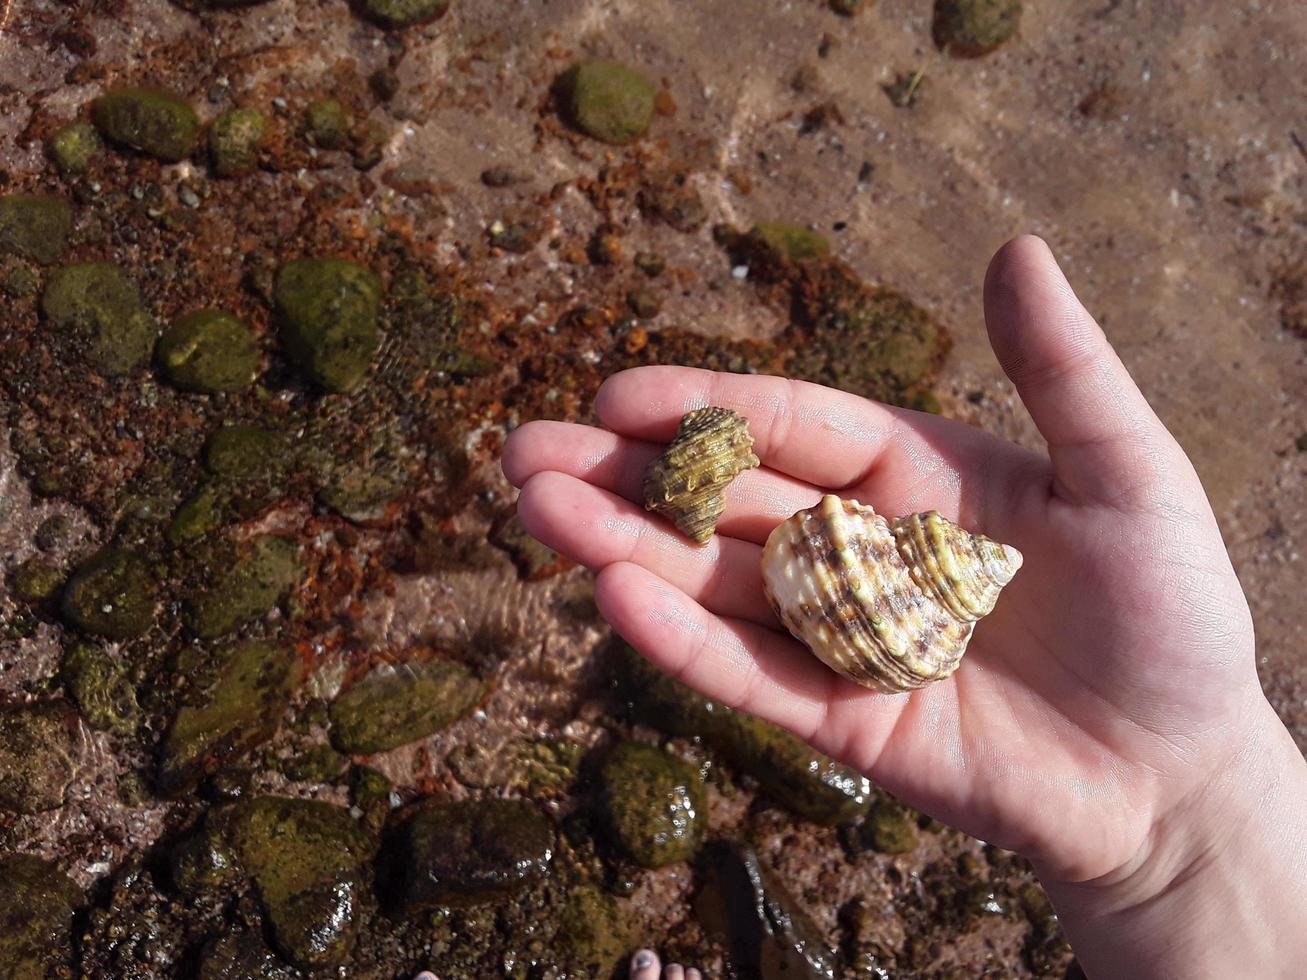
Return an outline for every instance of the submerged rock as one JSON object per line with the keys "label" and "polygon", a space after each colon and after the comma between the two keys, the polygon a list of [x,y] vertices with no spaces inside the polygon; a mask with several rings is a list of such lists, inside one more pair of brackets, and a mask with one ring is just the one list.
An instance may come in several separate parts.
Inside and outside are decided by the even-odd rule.
{"label": "submerged rock", "polygon": [[267,119],[263,112],[253,106],[228,110],[216,118],[209,132],[209,152],[214,174],[221,177],[242,175],[253,171],[258,161],[258,149],[267,129]]}
{"label": "submerged rock", "polygon": [[202,639],[212,639],[228,634],[247,622],[267,614],[298,581],[302,573],[297,544],[287,539],[269,535],[255,539],[239,549],[230,564],[212,568],[212,580],[190,600],[186,622],[195,634]]}
{"label": "submerged rock", "polygon": [[220,653],[216,679],[191,703],[179,708],[161,748],[159,784],[166,793],[179,793],[223,766],[231,758],[266,740],[274,733],[289,700],[302,677],[303,663],[294,649],[264,642],[250,642],[236,645]]}
{"label": "submerged rock", "polygon": [[449,6],[451,0],[358,0],[357,7],[361,14],[384,28],[402,28],[437,19],[445,13]]}
{"label": "submerged rock", "polygon": [[221,526],[226,516],[227,497],[219,488],[211,484],[206,484],[185,500],[177,509],[165,533],[168,543],[175,545],[181,545],[198,539]]}
{"label": "submerged rock", "polygon": [[754,777],[777,802],[803,818],[832,826],[853,821],[866,812],[873,796],[869,781],[855,770],[825,756],[782,728],[711,701],[653,667],[628,648],[623,655],[623,686],[635,719],[681,737],[700,737],[734,767]]}
{"label": "submerged rock", "polygon": [[140,714],[135,691],[125,659],[113,657],[99,645],[78,641],[67,650],[61,668],[61,676],[68,692],[77,705],[85,722],[92,728],[121,735],[131,734],[135,730]]}
{"label": "submerged rock", "polygon": [[281,434],[275,431],[254,426],[240,425],[228,425],[215,430],[206,441],[203,452],[205,468],[215,476],[234,480],[261,479],[273,476],[285,469],[288,463],[286,441]]}
{"label": "submerged rock", "polygon": [[72,222],[72,206],[66,199],[52,195],[11,194],[0,197],[0,252],[9,252],[42,264],[52,264],[57,261],[65,249]]}
{"label": "submerged rock", "polygon": [[156,348],[156,358],[170,382],[184,389],[204,393],[232,392],[244,389],[255,379],[259,365],[259,350],[252,332],[241,320],[220,310],[206,309],[183,316],[162,334]]}
{"label": "submerged rock", "polygon": [[599,773],[599,817],[615,843],[636,862],[648,868],[658,868],[691,858],[699,846],[707,823],[706,794],[699,774],[685,762],[652,745],[628,741],[618,745],[604,762]]}
{"label": "submerged rock", "polygon": [[0,975],[11,980],[44,980],[48,977],[69,976],[73,946],[73,920],[75,907],[83,901],[81,891],[53,863],[32,855],[16,854],[0,859]]}
{"label": "submerged rock", "polygon": [[726,943],[731,963],[740,976],[768,980],[832,980],[836,975],[836,954],[824,943],[821,932],[775,877],[763,869],[752,849],[737,843],[717,843],[704,848],[699,865],[700,889],[695,901],[695,913],[706,929]]}
{"label": "submerged rock", "polygon": [[40,602],[48,599],[56,593],[64,582],[64,573],[55,565],[39,557],[33,557],[24,561],[14,572],[14,592],[20,599],[30,602]]}
{"label": "submerged rock", "polygon": [[959,57],[977,57],[991,52],[1014,36],[1019,27],[1022,10],[1022,0],[936,0],[933,13],[932,36],[937,46],[947,54]]}
{"label": "submerged rock", "polygon": [[44,315],[56,329],[64,333],[75,348],[83,352],[93,366],[107,377],[118,377],[132,372],[148,359],[157,331],[155,322],[143,303],[136,285],[116,264],[102,262],[69,265],[55,272],[46,287],[42,301]]}
{"label": "submerged rock", "polygon": [[607,977],[629,951],[633,940],[632,930],[624,903],[592,884],[580,883],[568,888],[566,900],[558,912],[558,931],[556,937],[560,966],[584,972],[588,976]]}
{"label": "submerged rock", "polygon": [[190,103],[177,94],[159,89],[137,88],[123,88],[109,91],[91,103],[91,117],[96,127],[106,138],[119,145],[150,155],[167,162],[177,162],[189,156],[195,147],[200,131],[200,122]]}
{"label": "submerged rock", "polygon": [[267,945],[262,936],[251,932],[226,933],[210,941],[201,954],[197,980],[299,980],[301,973],[279,958]]}
{"label": "submerged rock", "polygon": [[49,153],[61,175],[65,178],[79,176],[87,172],[92,161],[104,152],[104,144],[94,126],[84,121],[77,121],[69,124],[57,132],[49,144]]}
{"label": "submerged rock", "polygon": [[391,853],[396,874],[399,903],[408,910],[451,904],[470,904],[504,898],[548,873],[556,844],[553,824],[536,806],[524,800],[489,799],[427,805],[400,828]]}
{"label": "submerged rock", "polygon": [[118,641],[127,641],[143,635],[153,624],[156,605],[156,580],[144,557],[132,550],[111,548],[100,552],[76,569],[64,591],[62,606],[64,617],[84,632]]}
{"label": "submerged rock", "polygon": [[900,854],[912,852],[919,842],[919,838],[916,813],[896,800],[889,798],[881,798],[873,805],[860,829],[860,836],[863,843],[883,853]]}
{"label": "submerged rock", "polygon": [[559,88],[567,121],[587,135],[609,144],[625,144],[644,134],[651,124],[655,109],[657,90],[648,79],[617,62],[606,60],[590,60],[574,65],[560,79]]}
{"label": "submerged rock", "polygon": [[211,888],[226,888],[244,876],[253,881],[279,951],[303,970],[335,965],[347,955],[372,904],[369,867],[377,842],[357,826],[346,810],[324,802],[268,796],[245,801],[209,813],[204,830],[175,855],[174,875],[182,889],[192,893]]}
{"label": "submerged rock", "polygon": [[335,99],[323,99],[313,103],[308,107],[305,117],[305,134],[313,145],[326,149],[343,149],[349,140],[351,124],[350,116],[342,103]]}
{"label": "submerged rock", "polygon": [[381,295],[381,281],[369,270],[349,260],[325,258],[293,261],[282,268],[275,285],[275,304],[281,321],[281,334],[289,353],[319,385],[331,392],[345,392],[357,387],[366,375],[379,343],[378,320]]}
{"label": "submerged rock", "polygon": [[822,235],[804,226],[785,222],[770,222],[757,224],[748,232],[747,239],[756,246],[774,253],[779,257],[791,261],[800,261],[820,257],[829,253],[829,244]]}
{"label": "submerged rock", "polygon": [[485,685],[462,664],[439,660],[423,663],[404,664],[397,668],[376,670],[343,693],[330,707],[331,741],[341,752],[370,753],[384,751],[424,738],[446,727],[470,712],[485,694]]}
{"label": "submerged rock", "polygon": [[56,808],[63,804],[66,791],[74,776],[78,746],[79,722],[77,714],[64,701],[48,701],[0,708],[0,810],[28,815]]}

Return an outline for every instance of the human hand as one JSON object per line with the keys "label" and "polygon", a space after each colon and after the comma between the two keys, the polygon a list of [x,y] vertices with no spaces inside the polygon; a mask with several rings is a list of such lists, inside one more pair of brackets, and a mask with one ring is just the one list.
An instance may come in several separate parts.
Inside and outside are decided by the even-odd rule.
{"label": "human hand", "polygon": [[[1027,451],[962,423],[883,405],[803,382],[666,367],[639,368],[610,377],[596,398],[599,417],[612,431],[554,422],[532,422],[513,432],[504,451],[503,470],[521,492],[517,511],[535,537],[597,571],[596,603],[614,628],[653,663],[715,699],[780,724],[921,810],[976,836],[1027,855],[1050,884],[1088,883],[1121,909],[1153,901],[1192,869],[1210,842],[1189,833],[1195,824],[1245,819],[1235,796],[1266,787],[1239,785],[1293,748],[1262,695],[1255,671],[1252,620],[1200,482],[1183,452],[1155,415],[1039,240],[1024,237],[1006,245],[990,264],[984,308],[992,346],[1048,444],[1048,455]],[[874,694],[834,674],[787,634],[764,598],[759,567],[760,548],[774,525],[830,492],[862,500],[888,516],[931,509],[1024,552],[1025,565],[978,628],[953,677],[909,695]],[[733,481],[716,538],[699,548],[640,507],[642,474],[688,410],[712,404],[746,415],[763,465]]]}

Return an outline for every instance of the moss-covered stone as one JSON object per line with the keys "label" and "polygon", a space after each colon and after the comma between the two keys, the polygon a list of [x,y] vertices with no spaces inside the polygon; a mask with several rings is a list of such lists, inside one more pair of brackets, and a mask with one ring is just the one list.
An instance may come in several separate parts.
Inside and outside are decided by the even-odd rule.
{"label": "moss-covered stone", "polygon": [[615,61],[597,59],[579,63],[571,67],[560,80],[559,88],[566,117],[571,124],[586,134],[605,143],[618,145],[628,143],[647,132],[653,118],[657,89],[647,78]]}
{"label": "moss-covered stone", "polygon": [[100,133],[116,144],[150,155],[167,162],[177,162],[189,156],[195,147],[200,131],[200,122],[190,103],[177,94],[159,89],[137,88],[123,88],[108,91],[91,104],[91,119]]}
{"label": "moss-covered stone", "polygon": [[449,7],[450,0],[358,0],[356,7],[362,15],[383,27],[391,29],[402,28],[430,21],[441,17]]}
{"label": "moss-covered stone", "polygon": [[279,432],[254,426],[240,425],[228,425],[215,430],[206,441],[204,448],[204,464],[207,470],[215,476],[234,480],[261,479],[286,468],[286,440]]}
{"label": "moss-covered stone", "polygon": [[251,172],[257,166],[259,146],[267,129],[267,118],[263,112],[254,107],[242,107],[229,110],[219,115],[209,130],[209,152],[214,173],[221,177],[242,175]]}
{"label": "moss-covered stone", "polygon": [[65,198],[52,195],[11,194],[0,197],[0,252],[9,252],[48,265],[57,261],[65,249],[72,222],[72,206]]}
{"label": "moss-covered stone", "polygon": [[232,392],[244,389],[255,379],[259,366],[259,349],[252,332],[239,318],[218,310],[204,309],[184,316],[173,323],[158,340],[155,357],[170,382],[187,390],[205,393]]}
{"label": "moss-covered stone", "polygon": [[1022,0],[935,0],[932,35],[938,47],[948,54],[959,57],[978,57],[993,51],[1015,35],[1019,27],[1022,10]]}
{"label": "moss-covered stone", "polygon": [[58,591],[64,580],[64,573],[55,565],[41,557],[32,557],[20,564],[14,573],[14,592],[20,599],[31,602],[39,602],[48,599]]}
{"label": "moss-covered stone", "polygon": [[388,777],[379,771],[369,766],[357,765],[350,768],[348,779],[351,797],[355,805],[365,809],[381,804],[388,804],[393,785]]}
{"label": "moss-covered stone", "polygon": [[784,222],[768,222],[755,225],[748,234],[749,240],[789,261],[800,261],[817,258],[828,254],[830,250],[828,241],[817,232],[801,225]]}
{"label": "moss-covered stone", "polygon": [[349,141],[352,122],[348,112],[337,99],[323,99],[310,104],[305,115],[305,136],[316,146],[326,149],[343,149]]}
{"label": "moss-covered stone", "polygon": [[220,488],[212,484],[206,484],[185,500],[176,511],[165,533],[167,540],[174,546],[197,540],[221,526],[225,519],[227,511],[227,497]]}
{"label": "moss-covered stone", "polygon": [[77,568],[64,591],[62,607],[65,618],[84,632],[119,641],[131,640],[143,635],[153,623],[156,605],[156,580],[145,559],[132,550],[111,548],[100,552]]}
{"label": "moss-covered stone", "polygon": [[369,864],[376,850],[376,841],[357,826],[344,809],[323,802],[263,796],[210,812],[198,848],[192,841],[191,861],[197,853],[211,862],[207,874],[194,875],[194,863],[181,876],[188,885],[226,883],[233,877],[230,871],[215,869],[218,864],[230,861],[239,875],[253,880],[279,951],[303,970],[336,965],[348,954],[372,905]]}
{"label": "moss-covered stone", "polygon": [[293,648],[262,642],[246,642],[221,651],[216,679],[178,710],[161,747],[159,784],[166,793],[179,793],[222,767],[231,759],[269,738],[275,731],[290,698],[302,677],[302,662]]}
{"label": "moss-covered stone", "polygon": [[633,931],[623,902],[591,884],[581,883],[568,889],[566,899],[558,911],[558,930],[556,938],[560,966],[570,971],[575,970],[589,976],[608,977],[633,946]]}
{"label": "moss-covered stone", "polygon": [[40,287],[36,276],[27,262],[14,256],[6,256],[0,259],[0,294],[17,299],[24,299],[35,294]]}
{"label": "moss-covered stone", "polygon": [[329,745],[315,745],[306,749],[286,762],[282,769],[288,779],[301,782],[316,783],[327,783],[338,777],[344,770],[349,760]]}
{"label": "moss-covered stone", "polygon": [[0,708],[0,810],[28,814],[54,809],[63,804],[66,790],[74,775],[78,743],[79,721],[75,712],[64,701],[49,701]]}
{"label": "moss-covered stone", "polygon": [[73,942],[73,919],[76,906],[82,902],[82,892],[53,863],[32,855],[15,854],[0,859],[0,975],[10,980],[46,980],[51,977],[70,976]]}
{"label": "moss-covered stone", "polygon": [[140,712],[127,664],[123,658],[112,656],[99,645],[77,641],[69,647],[63,658],[61,676],[68,692],[77,705],[85,722],[92,728],[122,735],[132,734],[136,727]]}
{"label": "moss-covered stone", "polygon": [[818,752],[787,731],[762,720],[711,701],[652,667],[631,649],[624,650],[619,665],[625,695],[637,720],[679,736],[701,738],[736,768],[755,778],[772,798],[802,818],[831,826],[851,822],[866,812],[873,796],[869,780],[854,770]]}
{"label": "moss-covered stone", "polygon": [[919,842],[917,814],[897,801],[890,798],[881,798],[874,803],[860,829],[860,836],[864,844],[886,854],[904,854],[914,850]]}
{"label": "moss-covered stone", "polygon": [[91,162],[103,153],[104,144],[94,126],[84,121],[75,121],[60,129],[50,142],[49,153],[61,175],[66,178],[78,176],[86,173],[89,169]]}
{"label": "moss-covered stone", "polygon": [[698,773],[683,761],[651,745],[628,741],[618,745],[603,763],[599,773],[599,816],[615,843],[636,862],[648,868],[658,868],[693,857],[706,827],[706,794]]}
{"label": "moss-covered stone", "polygon": [[131,373],[148,359],[157,331],[155,322],[143,303],[136,284],[115,264],[98,262],[66,266],[53,274],[44,292],[42,306],[45,316],[56,329],[64,333],[74,348],[84,353],[94,367],[109,378]]}
{"label": "moss-covered stone", "polygon": [[381,294],[380,280],[369,270],[346,259],[303,259],[287,264],[278,275],[275,288],[275,302],[280,318],[282,337],[288,351],[319,385],[331,392],[350,391],[363,380],[379,344],[378,317]]}
{"label": "moss-covered stone", "polygon": [[363,523],[383,516],[387,504],[396,498],[404,489],[407,475],[395,459],[352,460],[354,459],[334,460],[321,476],[323,481],[317,495],[321,502],[349,520]]}
{"label": "moss-covered stone", "polygon": [[536,806],[524,800],[489,799],[427,805],[401,827],[390,855],[397,874],[400,905],[408,909],[457,904],[469,904],[504,898],[548,873],[555,847],[555,833],[552,823]]}
{"label": "moss-covered stone", "polygon": [[461,664],[448,661],[433,661],[375,671],[351,687],[334,702],[330,709],[332,743],[343,752],[368,753],[383,751],[423,738],[451,724],[471,711],[484,695],[486,686]]}
{"label": "moss-covered stone", "polygon": [[290,540],[273,536],[264,536],[247,543],[239,549],[231,563],[211,570],[212,580],[188,602],[187,623],[195,634],[202,639],[212,639],[228,634],[240,626],[269,612],[298,581],[302,573],[297,546]]}
{"label": "moss-covered stone", "polygon": [[519,739],[502,746],[492,747],[477,741],[464,742],[450,753],[446,760],[456,778],[464,785],[475,788],[495,788],[534,793],[560,792],[566,790],[577,777],[585,749],[581,744],[565,739]]}

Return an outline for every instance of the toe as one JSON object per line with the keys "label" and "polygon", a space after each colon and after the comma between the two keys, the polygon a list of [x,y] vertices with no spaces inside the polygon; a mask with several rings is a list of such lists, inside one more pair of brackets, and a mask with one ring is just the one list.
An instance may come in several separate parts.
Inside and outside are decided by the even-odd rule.
{"label": "toe", "polygon": [[661,966],[658,956],[651,950],[643,949],[636,952],[631,961],[630,972],[630,980],[657,980],[660,974]]}
{"label": "toe", "polygon": [[702,974],[697,968],[687,968],[685,972],[685,980],[702,980]]}
{"label": "toe", "polygon": [[438,980],[438,978],[432,973],[428,971],[423,971],[416,976],[413,980]]}
{"label": "toe", "polygon": [[662,975],[663,980],[685,980],[685,974],[681,964],[670,964],[664,968]]}

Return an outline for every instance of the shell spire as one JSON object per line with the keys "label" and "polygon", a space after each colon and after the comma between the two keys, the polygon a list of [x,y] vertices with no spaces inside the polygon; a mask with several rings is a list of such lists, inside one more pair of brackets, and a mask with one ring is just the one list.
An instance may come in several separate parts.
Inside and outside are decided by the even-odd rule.
{"label": "shell spire", "polygon": [[761,465],[753,450],[753,439],[747,428],[747,419],[726,408],[708,407],[688,413],[681,419],[676,436],[660,457],[652,462],[645,473],[643,488],[646,509],[668,517],[683,534],[701,544],[710,540],[725,507],[723,490],[741,471]]}
{"label": "shell spire", "polygon": [[1016,549],[967,530],[933,512],[887,520],[868,506],[828,494],[815,507],[799,512],[772,531],[761,559],[765,590],[771,604],[790,632],[831,668],[862,685],[887,693],[909,691],[946,677],[957,668],[977,621],[992,610],[1002,589],[1021,566],[1022,556]]}

